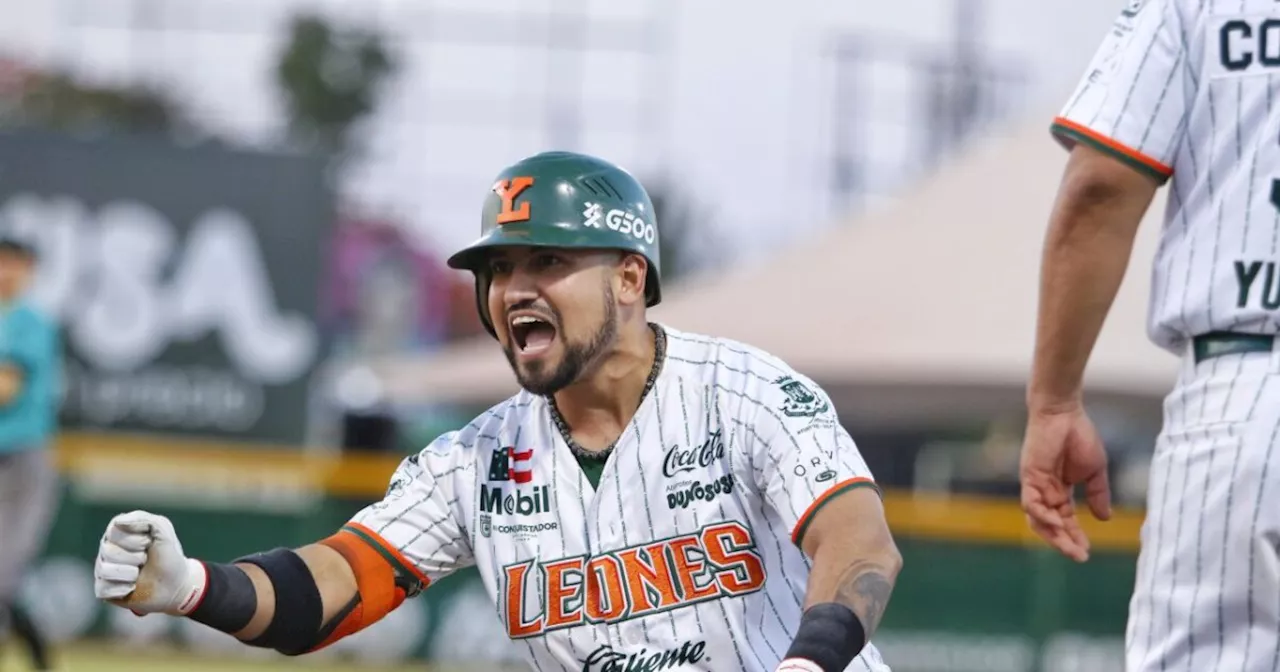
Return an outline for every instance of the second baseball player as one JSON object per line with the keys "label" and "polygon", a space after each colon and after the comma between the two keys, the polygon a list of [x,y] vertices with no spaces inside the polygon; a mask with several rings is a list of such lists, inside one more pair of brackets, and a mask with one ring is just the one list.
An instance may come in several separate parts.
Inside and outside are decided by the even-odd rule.
{"label": "second baseball player", "polygon": [[1164,418],[1151,461],[1146,513],[1125,635],[1126,672],[1206,671],[1257,672],[1280,670],[1280,550],[1280,516],[1272,505],[1280,486],[1275,456],[1280,439],[1280,318],[1280,280],[1277,276],[1280,242],[1280,6],[1273,0],[1132,0],[1120,12],[1053,127],[1054,137],[1070,151],[1045,237],[1034,367],[1027,393],[1029,419],[1022,461],[1022,501],[1032,529],[1069,558],[1087,561],[1091,547],[1079,523],[1072,489],[1082,484],[1089,510],[1099,519],[1111,516],[1107,453],[1084,406],[1083,379],[1091,353],[1129,264],[1135,236],[1159,189],[1168,184],[1168,200],[1152,270],[1147,329],[1153,343],[1181,359],[1177,381],[1164,400]]}

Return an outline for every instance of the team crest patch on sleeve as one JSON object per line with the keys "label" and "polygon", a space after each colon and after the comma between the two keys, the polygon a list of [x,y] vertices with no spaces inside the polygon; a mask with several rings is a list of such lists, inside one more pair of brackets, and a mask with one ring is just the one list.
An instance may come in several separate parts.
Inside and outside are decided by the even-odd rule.
{"label": "team crest patch on sleeve", "polygon": [[826,401],[816,395],[803,383],[790,376],[784,376],[774,381],[787,396],[787,400],[782,404],[781,411],[789,417],[812,417],[829,410]]}
{"label": "team crest patch on sleeve", "polygon": [[411,478],[408,474],[400,473],[393,477],[383,497],[379,502],[375,503],[374,508],[381,510],[386,508],[391,501],[401,498],[404,492],[405,488],[409,485]]}
{"label": "team crest patch on sleeve", "polygon": [[1121,15],[1127,18],[1133,18],[1140,14],[1144,7],[1147,3],[1146,0],[1128,0],[1125,8],[1121,11]]}

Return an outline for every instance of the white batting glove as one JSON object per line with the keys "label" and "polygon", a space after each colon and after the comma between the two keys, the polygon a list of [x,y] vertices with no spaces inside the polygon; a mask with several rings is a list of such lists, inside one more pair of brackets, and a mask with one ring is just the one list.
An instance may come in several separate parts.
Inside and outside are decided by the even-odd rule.
{"label": "white batting glove", "polygon": [[815,663],[807,659],[799,658],[791,658],[783,660],[775,669],[775,672],[824,672],[822,668]]}
{"label": "white batting glove", "polygon": [[171,521],[164,517],[143,511],[134,511],[118,515],[111,520],[101,541],[94,569],[96,597],[131,610],[137,614],[162,613],[184,616],[198,605],[206,586],[207,572],[199,561],[186,558]]}

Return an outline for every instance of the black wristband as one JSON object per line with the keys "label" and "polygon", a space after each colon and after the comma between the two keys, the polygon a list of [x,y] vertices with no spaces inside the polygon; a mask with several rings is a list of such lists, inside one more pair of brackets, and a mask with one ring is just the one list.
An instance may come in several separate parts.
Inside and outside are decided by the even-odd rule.
{"label": "black wristband", "polygon": [[865,630],[856,614],[846,606],[832,602],[816,604],[805,611],[795,637],[784,658],[803,658],[814,662],[826,672],[842,672],[862,650],[866,643]]}
{"label": "black wristband", "polygon": [[232,565],[203,562],[207,575],[207,582],[205,592],[198,605],[187,614],[188,618],[229,634],[242,630],[253,617],[257,609],[257,595],[251,580],[243,570]]}

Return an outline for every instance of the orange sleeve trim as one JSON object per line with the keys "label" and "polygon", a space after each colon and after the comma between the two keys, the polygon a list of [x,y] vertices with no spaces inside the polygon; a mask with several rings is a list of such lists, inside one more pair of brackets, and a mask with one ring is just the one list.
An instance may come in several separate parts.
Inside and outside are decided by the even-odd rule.
{"label": "orange sleeve trim", "polygon": [[308,652],[318,651],[379,621],[400,606],[410,594],[415,594],[425,586],[417,577],[400,569],[401,563],[387,552],[391,550],[376,540],[381,538],[366,528],[358,531],[349,525],[318,543],[334,550],[342,556],[354,574],[356,582],[356,595],[321,633],[321,641]]}
{"label": "orange sleeve trim", "polygon": [[1174,174],[1173,168],[1148,155],[1121,143],[1081,124],[1062,117],[1056,117],[1053,122],[1054,131],[1071,138],[1083,141],[1098,149],[1109,152],[1128,163],[1146,171],[1163,180]]}
{"label": "orange sleeve trim", "polygon": [[864,477],[855,477],[837,483],[822,493],[810,504],[799,518],[793,529],[791,537],[793,544],[797,547],[801,546],[803,538],[816,513],[830,501],[838,495],[849,490],[861,487],[870,487],[876,489],[879,493],[879,488],[872,479]]}
{"label": "orange sleeve trim", "polygon": [[430,584],[430,579],[398,550],[377,533],[360,523],[349,522],[342,529],[351,533],[360,538],[368,544],[393,566],[418,579],[424,588]]}

